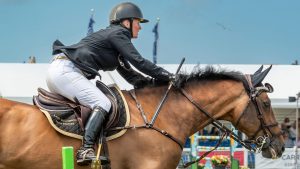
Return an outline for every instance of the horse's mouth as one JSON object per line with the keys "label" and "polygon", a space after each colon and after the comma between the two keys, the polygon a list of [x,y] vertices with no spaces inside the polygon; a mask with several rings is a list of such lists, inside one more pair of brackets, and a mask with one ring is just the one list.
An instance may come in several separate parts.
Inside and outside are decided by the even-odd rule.
{"label": "horse's mouth", "polygon": [[262,152],[263,157],[267,158],[276,159],[280,158],[281,157],[281,153],[278,152],[271,146],[269,147]]}

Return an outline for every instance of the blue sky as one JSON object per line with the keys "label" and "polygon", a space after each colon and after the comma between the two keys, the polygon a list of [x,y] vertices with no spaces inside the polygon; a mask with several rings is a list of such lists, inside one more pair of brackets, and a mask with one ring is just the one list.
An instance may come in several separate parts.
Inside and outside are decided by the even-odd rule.
{"label": "blue sky", "polygon": [[[139,39],[133,40],[136,47],[145,58],[152,60],[152,52],[154,37],[152,30],[158,16],[160,19],[159,34],[158,63],[179,63],[182,57],[186,57],[186,63],[215,64],[290,64],[296,60],[300,60],[300,0],[295,0],[131,0],[142,9],[145,18],[149,19],[151,23],[143,24]],[[118,0],[0,0],[0,62],[9,63],[21,63],[27,60],[29,56],[35,56],[38,63],[50,63],[52,43],[56,38],[67,44],[76,43],[86,35],[91,8],[95,9],[94,18],[94,31],[108,26],[108,18],[111,8],[122,1]]]}

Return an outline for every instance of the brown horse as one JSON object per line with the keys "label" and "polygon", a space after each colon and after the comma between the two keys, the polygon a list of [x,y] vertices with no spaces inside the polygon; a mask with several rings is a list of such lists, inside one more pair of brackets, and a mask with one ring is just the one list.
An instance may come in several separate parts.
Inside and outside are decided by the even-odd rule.
{"label": "brown horse", "polygon": [[[262,72],[259,70],[252,75],[249,83],[245,80],[245,76],[238,72],[218,70],[209,67],[204,70],[198,70],[188,75],[181,75],[178,80],[177,87],[172,89],[155,122],[154,126],[167,132],[182,143],[190,136],[212,122],[212,119],[195,107],[188,98],[183,95],[182,91],[185,91],[195,104],[199,105],[205,110],[214,118],[230,121],[237,128],[248,136],[257,146],[259,150],[262,150],[263,156],[267,158],[279,158],[282,154],[284,150],[284,143],[281,131],[274,116],[267,93],[271,89],[263,86],[261,82],[267,74],[270,68]],[[61,169],[61,148],[64,146],[73,146],[77,149],[81,144],[80,140],[67,137],[57,132],[51,127],[43,113],[35,106],[25,104],[4,99],[0,99],[0,169],[43,169],[47,168],[56,169]],[[154,130],[145,129],[132,129],[127,131],[123,136],[108,142],[108,146],[110,155],[112,169],[175,169],[181,157],[182,149],[171,139]],[[168,85],[161,85],[159,86],[148,86],[135,90],[138,99],[146,113],[148,120],[152,118],[156,108],[165,92]],[[128,91],[122,91],[127,101],[131,115],[131,120],[130,125],[143,125],[144,123],[136,104],[135,100],[133,100]],[[91,167],[80,167],[75,165],[77,169]]]}

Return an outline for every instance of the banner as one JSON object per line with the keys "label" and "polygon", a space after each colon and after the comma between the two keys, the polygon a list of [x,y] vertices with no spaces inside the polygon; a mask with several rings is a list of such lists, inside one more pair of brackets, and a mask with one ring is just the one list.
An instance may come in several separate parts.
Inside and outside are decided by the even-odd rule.
{"label": "banner", "polygon": [[93,27],[93,26],[95,22],[93,18],[94,13],[94,9],[91,9],[92,14],[91,15],[89,20],[88,27],[87,36],[93,33],[94,32]]}
{"label": "banner", "polygon": [[156,65],[157,61],[157,46],[159,35],[158,31],[159,19],[157,19],[157,21],[152,31],[154,33],[155,37],[153,45],[153,63],[155,63]]}
{"label": "banner", "polygon": [[[295,169],[295,149],[293,148],[285,148],[285,150],[281,158],[277,159],[267,159],[261,156],[263,155],[260,154],[256,154],[255,157],[255,168],[260,169]],[[298,147],[297,160],[298,168],[300,168],[300,160],[299,156],[300,152],[298,151],[300,150]]]}

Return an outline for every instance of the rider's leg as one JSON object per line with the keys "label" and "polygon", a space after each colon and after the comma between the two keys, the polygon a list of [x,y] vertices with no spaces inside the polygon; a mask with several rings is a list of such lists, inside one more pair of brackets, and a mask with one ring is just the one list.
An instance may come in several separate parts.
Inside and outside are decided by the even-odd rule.
{"label": "rider's leg", "polygon": [[100,106],[107,111],[109,111],[111,106],[110,100],[97,88],[95,84],[88,80],[78,68],[76,68],[72,62],[68,60],[63,60],[57,59],[59,60],[55,60],[50,64],[47,75],[47,79],[46,79],[48,87],[50,91],[61,95],[75,102],[75,97],[80,103],[80,104],[84,105],[92,109],[96,106]]}
{"label": "rider's leg", "polygon": [[73,63],[67,60],[55,60],[53,64],[53,61],[50,66],[47,78],[47,82],[49,89],[53,92],[63,95],[71,100],[75,101],[74,97],[83,105],[90,107],[93,110],[85,128],[85,130],[82,147],[78,150],[77,155],[77,160],[79,164],[84,165],[89,163],[95,156],[93,147],[101,129],[105,119],[111,107],[110,101],[92,82],[85,78],[80,70],[73,65]]}
{"label": "rider's leg", "polygon": [[108,114],[106,110],[105,110],[100,107],[95,107],[93,110],[91,115],[85,128],[85,131],[83,139],[83,144],[79,150],[77,152],[77,156],[76,154],[77,159],[77,163],[80,165],[84,165],[89,164],[94,158],[95,160],[94,145],[99,134],[102,128],[104,122],[107,115]]}

